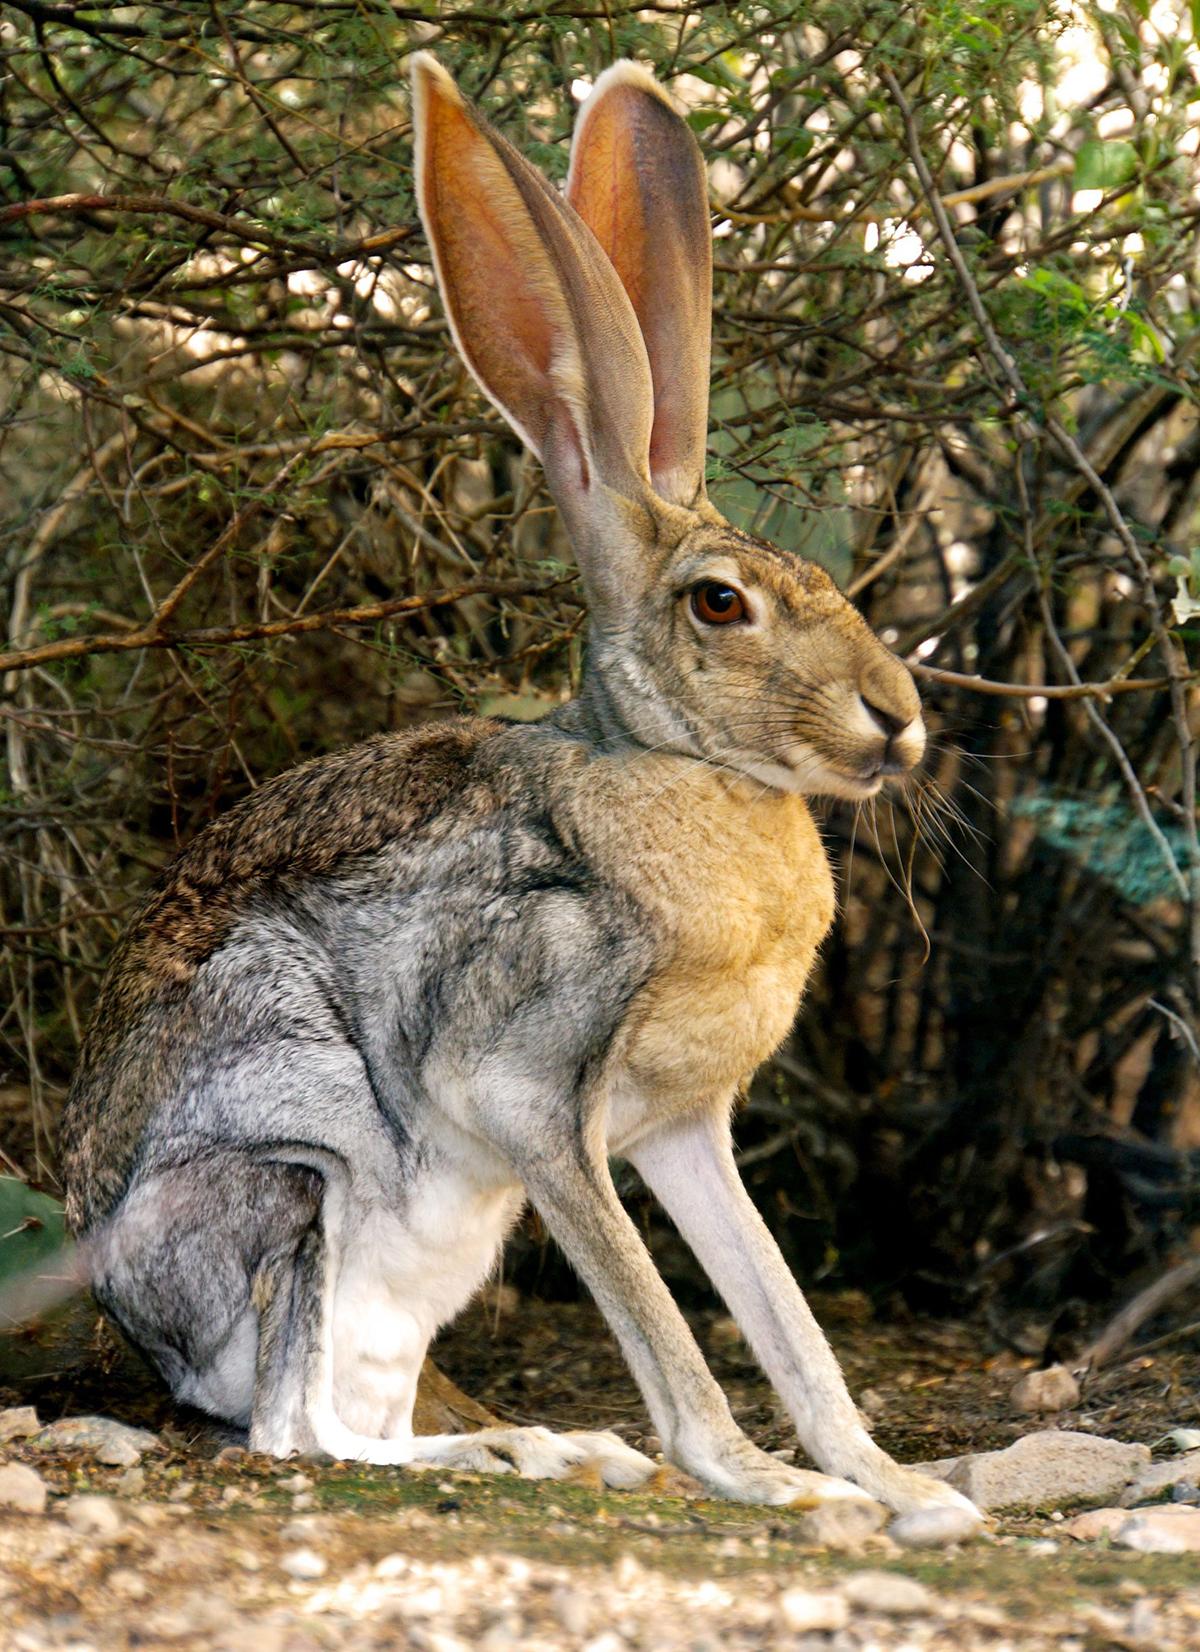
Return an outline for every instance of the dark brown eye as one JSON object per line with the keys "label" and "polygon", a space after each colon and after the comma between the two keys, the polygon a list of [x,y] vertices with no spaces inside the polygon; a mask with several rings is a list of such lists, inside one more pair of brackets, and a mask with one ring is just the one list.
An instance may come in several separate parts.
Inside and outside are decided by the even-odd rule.
{"label": "dark brown eye", "polygon": [[698,619],[709,625],[726,625],[746,619],[746,605],[743,596],[734,588],[721,582],[709,581],[698,586],[692,591],[691,602],[692,610]]}

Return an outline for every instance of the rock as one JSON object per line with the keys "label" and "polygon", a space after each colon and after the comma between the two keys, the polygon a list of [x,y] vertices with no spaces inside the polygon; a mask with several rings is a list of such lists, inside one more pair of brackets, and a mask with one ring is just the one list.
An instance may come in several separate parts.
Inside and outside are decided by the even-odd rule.
{"label": "rock", "polygon": [[[1006,1449],[919,1465],[925,1471],[963,1491],[979,1508],[1035,1511],[1079,1499],[1108,1502],[1118,1497],[1150,1461],[1149,1448],[1072,1431],[1038,1431],[1018,1440]],[[900,1540],[893,1525],[889,1534]]]}
{"label": "rock", "polygon": [[846,1600],[839,1594],[826,1591],[814,1592],[798,1589],[785,1591],[779,1601],[779,1611],[785,1626],[792,1631],[800,1633],[811,1631],[835,1631],[846,1627],[849,1620],[849,1610]]}
{"label": "rock", "polygon": [[1113,1538],[1118,1546],[1144,1553],[1173,1554],[1200,1553],[1200,1508],[1183,1504],[1172,1504],[1132,1511]]}
{"label": "rock", "polygon": [[859,1610],[891,1616],[904,1616],[930,1611],[934,1605],[936,1597],[919,1581],[899,1574],[881,1571],[864,1571],[849,1575],[843,1582],[844,1596],[850,1605]]}
{"label": "rock", "polygon": [[1111,1537],[1129,1518],[1128,1511],[1121,1508],[1109,1507],[1086,1511],[1063,1523],[1058,1529],[1064,1534],[1079,1541],[1088,1541],[1103,1537]]}
{"label": "rock", "polygon": [[571,1636],[581,1637],[587,1634],[592,1621],[592,1610],[588,1598],[581,1590],[565,1585],[561,1585],[554,1590],[551,1601],[553,1612],[563,1630]]}
{"label": "rock", "polygon": [[1120,1499],[1122,1506],[1130,1506],[1138,1502],[1161,1497],[1164,1492],[1180,1487],[1190,1488],[1191,1492],[1200,1484],[1200,1448],[1168,1460],[1153,1462],[1143,1467]]}
{"label": "rock", "polygon": [[943,1506],[916,1510],[897,1518],[888,1528],[887,1535],[894,1542],[905,1548],[943,1547],[975,1537],[981,1529],[979,1520],[972,1510],[950,1506]]}
{"label": "rock", "polygon": [[135,1466],[145,1452],[163,1449],[161,1441],[152,1433],[124,1425],[112,1419],[98,1416],[64,1419],[48,1426],[35,1436],[32,1443],[39,1450],[83,1453],[92,1457],[101,1464],[128,1468]]}
{"label": "rock", "polygon": [[1045,1369],[1032,1371],[1015,1384],[1010,1393],[1011,1402],[1019,1410],[1030,1413],[1055,1412],[1071,1408],[1078,1403],[1080,1396],[1079,1384],[1073,1375],[1062,1365],[1055,1365]]}
{"label": "rock", "polygon": [[40,1425],[35,1408],[31,1406],[24,1406],[0,1410],[0,1443],[28,1437],[38,1432]]}
{"label": "rock", "polygon": [[847,1498],[824,1502],[803,1516],[797,1524],[796,1535],[800,1542],[835,1550],[858,1549],[864,1541],[882,1528],[888,1519],[888,1510],[882,1505],[873,1501]]}
{"label": "rock", "polygon": [[82,1535],[107,1538],[115,1537],[124,1529],[125,1521],[119,1506],[113,1499],[103,1496],[82,1494],[69,1497],[62,1506],[62,1511],[71,1528]]}
{"label": "rock", "polygon": [[302,1580],[314,1580],[323,1576],[327,1569],[327,1563],[323,1556],[310,1548],[305,1547],[295,1549],[283,1556],[280,1563],[283,1569],[291,1577]]}
{"label": "rock", "polygon": [[0,1467],[0,1508],[8,1509],[23,1513],[40,1514],[44,1512],[47,1500],[47,1487],[39,1474],[28,1466],[18,1463],[11,1463]]}

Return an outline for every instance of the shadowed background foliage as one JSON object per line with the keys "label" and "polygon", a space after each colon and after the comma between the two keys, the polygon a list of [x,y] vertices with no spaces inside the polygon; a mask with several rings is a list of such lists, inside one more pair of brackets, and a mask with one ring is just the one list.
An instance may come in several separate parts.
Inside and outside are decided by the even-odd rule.
{"label": "shadowed background foliage", "polygon": [[[824,562],[920,675],[934,737],[926,782],[894,807],[823,812],[844,911],[789,1048],[756,1083],[739,1130],[748,1181],[799,1270],[962,1309],[981,1306],[1031,1352],[1071,1330],[1073,1310],[1179,1246],[1200,1217],[1196,1020],[1200,919],[1190,665],[1200,604],[1197,242],[1198,16],[1179,0],[759,3],[415,5],[359,0],[88,6],[0,5],[0,587],[9,615],[2,675],[0,1139],[7,1167],[53,1190],[55,1117],[100,971],[131,906],[173,849],[241,794],[294,761],[376,731],[467,708],[534,717],[570,690],[584,641],[570,555],[536,472],[453,358],[413,205],[405,57],[429,46],[515,142],[561,179],[574,107],[615,55],[643,59],[675,90],[707,152],[717,241],[710,491],[731,520]],[[513,1259],[524,1281],[558,1289],[557,1266],[528,1235]]]}

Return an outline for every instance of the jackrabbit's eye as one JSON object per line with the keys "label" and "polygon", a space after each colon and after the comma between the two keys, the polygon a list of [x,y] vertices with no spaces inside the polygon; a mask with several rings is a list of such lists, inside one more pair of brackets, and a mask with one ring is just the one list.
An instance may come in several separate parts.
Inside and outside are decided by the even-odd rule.
{"label": "jackrabbit's eye", "polygon": [[735,588],[720,582],[710,581],[696,587],[691,594],[692,611],[699,620],[709,625],[725,625],[744,620],[747,616],[745,599]]}

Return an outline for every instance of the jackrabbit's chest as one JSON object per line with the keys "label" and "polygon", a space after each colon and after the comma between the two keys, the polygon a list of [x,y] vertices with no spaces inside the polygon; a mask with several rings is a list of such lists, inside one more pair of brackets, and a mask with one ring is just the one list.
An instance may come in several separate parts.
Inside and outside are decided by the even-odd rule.
{"label": "jackrabbit's chest", "polygon": [[647,911],[658,939],[658,964],[632,1004],[624,1029],[624,1087],[666,1106],[685,1105],[731,1091],[777,1048],[787,1034],[820,943],[831,923],[835,902],[830,866],[811,816],[802,798],[750,788],[732,790],[695,764],[698,774],[684,778],[677,773],[621,799],[609,819],[620,824],[588,849]]}

